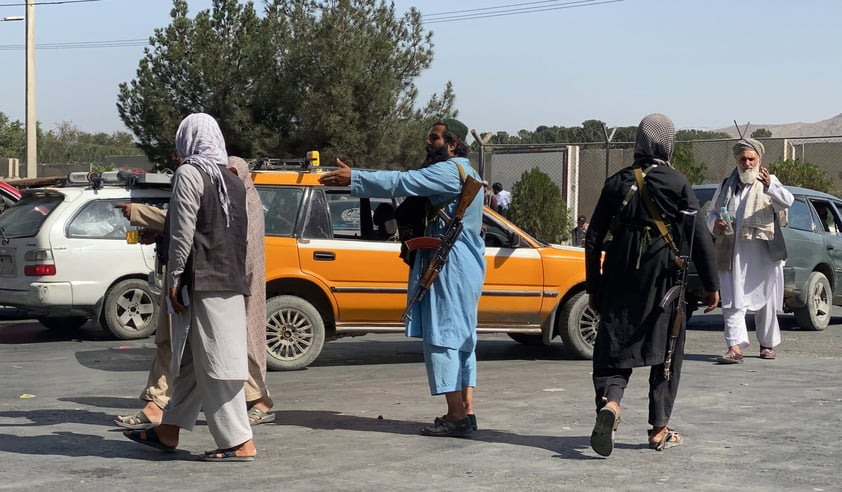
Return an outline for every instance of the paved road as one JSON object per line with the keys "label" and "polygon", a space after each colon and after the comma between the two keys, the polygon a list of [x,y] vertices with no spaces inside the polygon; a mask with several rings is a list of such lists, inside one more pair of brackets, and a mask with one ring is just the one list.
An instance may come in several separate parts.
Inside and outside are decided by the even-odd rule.
{"label": "paved road", "polygon": [[[123,342],[111,340],[94,327],[87,327],[74,338],[58,337],[30,321],[0,322],[0,441],[0,489],[106,490],[231,489],[315,491],[334,490],[649,490],[660,488],[700,490],[839,490],[841,481],[839,442],[842,437],[842,363],[842,316],[822,333],[785,330],[779,359],[769,362],[749,356],[741,366],[716,366],[710,359],[723,350],[718,314],[693,317],[681,390],[672,424],[686,435],[686,445],[659,453],[646,449],[646,372],[638,370],[627,393],[615,452],[608,460],[597,456],[588,446],[593,417],[589,362],[570,359],[560,347],[525,347],[502,336],[482,336],[478,352],[480,381],[476,399],[480,430],[470,439],[449,439],[418,436],[417,428],[443,412],[443,400],[428,396],[419,343],[394,335],[369,336],[328,343],[321,357],[309,370],[269,374],[269,386],[277,401],[277,421],[254,429],[260,456],[253,464],[215,464],[196,461],[195,453],[214,447],[204,422],[182,436],[181,453],[166,456],[127,441],[111,423],[112,415],[135,410],[153,349],[150,340]],[[791,326],[791,317],[781,316],[783,326]]]}

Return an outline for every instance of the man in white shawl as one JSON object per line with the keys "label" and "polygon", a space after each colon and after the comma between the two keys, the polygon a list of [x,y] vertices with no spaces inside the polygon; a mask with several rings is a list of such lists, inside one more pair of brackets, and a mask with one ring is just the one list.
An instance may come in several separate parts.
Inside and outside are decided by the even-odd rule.
{"label": "man in white shawl", "polygon": [[[716,359],[719,364],[737,364],[743,361],[742,350],[750,346],[745,319],[748,311],[755,312],[756,335],[760,346],[760,359],[772,359],[776,357],[775,347],[782,341],[776,313],[783,305],[783,267],[786,256],[786,249],[780,229],[785,223],[786,211],[793,203],[794,197],[769,170],[761,165],[764,148],[761,142],[751,138],[743,138],[735,144],[733,151],[736,161],[736,168],[723,182],[714,195],[711,208],[706,218],[707,226],[714,236],[720,282],[721,303],[725,328],[724,333],[728,351]],[[724,218],[729,217],[734,221],[730,225]]]}
{"label": "man in white shawl", "polygon": [[228,159],[222,134],[216,121],[206,113],[190,114],[180,123],[176,136],[176,149],[181,162],[175,173],[172,195],[164,229],[167,255],[166,296],[172,312],[171,326],[173,388],[171,398],[164,410],[161,425],[148,429],[123,432],[130,440],[168,452],[176,450],[181,429],[192,430],[200,411],[204,412],[217,448],[200,455],[205,461],[253,461],[256,451],[247,414],[244,383],[248,378],[247,338],[244,296],[250,293],[245,274],[247,223],[245,188],[242,181],[227,169]]}

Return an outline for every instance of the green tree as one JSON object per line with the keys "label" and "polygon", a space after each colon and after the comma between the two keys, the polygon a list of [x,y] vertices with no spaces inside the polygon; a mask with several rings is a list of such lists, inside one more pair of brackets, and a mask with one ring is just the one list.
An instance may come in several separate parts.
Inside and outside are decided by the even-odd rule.
{"label": "green tree", "polygon": [[525,171],[520,178],[512,187],[512,201],[508,214],[510,219],[521,228],[538,239],[547,242],[560,243],[568,238],[570,226],[569,211],[559,188],[546,173],[542,172],[536,167],[529,171]]}
{"label": "green tree", "polygon": [[754,138],[767,138],[772,137],[772,132],[767,129],[763,128],[760,128],[751,133],[751,137]]}
{"label": "green tree", "polygon": [[25,144],[25,128],[23,123],[18,120],[12,122],[5,113],[0,112],[0,158],[12,158],[23,159]]}
{"label": "green tree", "polygon": [[309,150],[318,149],[328,162],[333,154],[370,167],[378,163],[417,165],[423,156],[423,136],[434,118],[455,116],[453,86],[448,84],[441,96],[435,94],[423,108],[416,108],[417,90],[413,81],[432,63],[432,33],[423,30],[420,13],[414,8],[398,17],[393,4],[380,0],[336,0],[332,1],[266,0],[264,16],[258,16],[252,1],[214,0],[211,8],[189,19],[186,0],[173,0],[170,26],[156,30],[137,72],[137,78],[121,85],[117,104],[120,117],[136,136],[145,154],[157,162],[166,163],[174,151],[174,135],[179,121],[190,112],[203,111],[217,117],[231,151],[245,156],[299,157]]}
{"label": "green tree", "polygon": [[717,132],[689,129],[691,130],[678,130],[676,133],[676,141],[708,140],[719,139],[729,139],[733,138],[729,134],[722,132]]}
{"label": "green tree", "polygon": [[676,142],[671,162],[676,169],[683,173],[691,184],[700,184],[704,182],[707,169],[707,164],[696,162],[692,148],[692,143],[688,142]]}
{"label": "green tree", "polygon": [[768,166],[769,172],[774,175],[785,185],[801,187],[807,188],[832,194],[837,194],[832,180],[823,169],[809,162],[802,162],[798,159],[786,159],[788,160],[776,161]]}

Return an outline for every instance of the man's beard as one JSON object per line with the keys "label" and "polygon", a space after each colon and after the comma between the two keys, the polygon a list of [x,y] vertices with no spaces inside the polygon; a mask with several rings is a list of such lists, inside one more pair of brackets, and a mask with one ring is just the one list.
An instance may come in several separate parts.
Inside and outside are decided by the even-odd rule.
{"label": "man's beard", "polygon": [[439,162],[445,161],[449,159],[448,152],[448,147],[444,145],[438,148],[435,148],[429,145],[428,144],[427,149],[427,155],[422,167],[425,167],[432,164]]}
{"label": "man's beard", "polygon": [[752,168],[744,170],[738,167],[738,171],[740,180],[743,184],[751,184],[756,181],[759,175],[760,170],[760,166],[756,166]]}

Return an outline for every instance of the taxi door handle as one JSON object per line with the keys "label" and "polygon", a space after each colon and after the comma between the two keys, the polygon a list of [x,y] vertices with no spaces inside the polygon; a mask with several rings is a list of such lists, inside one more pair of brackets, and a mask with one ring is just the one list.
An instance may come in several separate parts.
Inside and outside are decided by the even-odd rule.
{"label": "taxi door handle", "polygon": [[312,254],[315,261],[334,261],[336,258],[336,254],[332,252],[320,251],[316,251]]}

